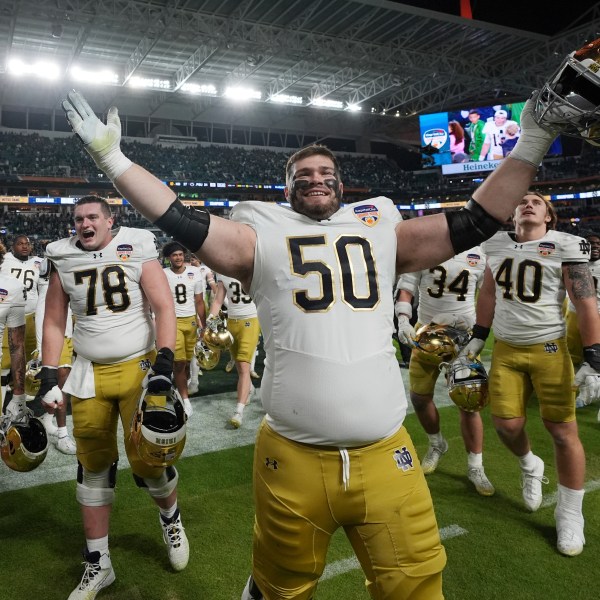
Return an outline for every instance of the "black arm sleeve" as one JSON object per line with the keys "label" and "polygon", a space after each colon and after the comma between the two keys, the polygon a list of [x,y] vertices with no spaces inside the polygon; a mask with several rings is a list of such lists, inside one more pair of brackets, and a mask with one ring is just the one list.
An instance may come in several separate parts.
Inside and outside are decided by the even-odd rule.
{"label": "black arm sleeve", "polygon": [[456,254],[474,247],[488,239],[501,228],[502,223],[487,213],[474,199],[470,199],[466,206],[458,211],[454,211],[446,213],[451,243]]}
{"label": "black arm sleeve", "polygon": [[154,222],[156,226],[182,244],[188,249],[194,253],[200,249],[208,234],[210,223],[210,213],[204,209],[198,209],[191,207],[185,207],[179,199],[176,199],[169,207],[167,211]]}

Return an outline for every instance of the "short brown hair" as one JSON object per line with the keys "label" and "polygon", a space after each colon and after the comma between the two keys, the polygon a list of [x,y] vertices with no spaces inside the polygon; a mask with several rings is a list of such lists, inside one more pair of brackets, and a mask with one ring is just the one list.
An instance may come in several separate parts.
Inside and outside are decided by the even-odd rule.
{"label": "short brown hair", "polygon": [[341,171],[338,160],[329,148],[325,146],[317,144],[312,144],[314,145],[307,146],[299,150],[289,157],[286,166],[286,184],[289,188],[292,182],[293,170],[295,163],[305,158],[315,155],[321,155],[330,159],[333,163],[336,174],[339,180],[341,177]]}
{"label": "short brown hair", "polygon": [[100,204],[101,208],[101,212],[108,218],[112,217],[112,212],[109,203],[103,198],[99,196],[93,195],[88,195],[82,197],[75,201],[74,206],[76,207],[82,205],[94,203]]}

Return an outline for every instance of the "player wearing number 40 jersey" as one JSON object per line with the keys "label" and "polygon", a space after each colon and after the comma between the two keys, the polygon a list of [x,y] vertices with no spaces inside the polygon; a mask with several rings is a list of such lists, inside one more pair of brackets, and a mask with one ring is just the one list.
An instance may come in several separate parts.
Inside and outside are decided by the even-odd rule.
{"label": "player wearing number 40 jersey", "polygon": [[85,571],[80,584],[69,596],[69,600],[89,600],[115,580],[108,547],[109,518],[114,497],[118,455],[117,435],[119,417],[123,426],[125,450],[137,485],[146,490],[160,509],[160,520],[172,567],[179,571],[187,565],[189,549],[177,507],[177,470],[172,466],[163,468],[141,460],[131,433],[131,421],[145,384],[149,394],[159,394],[171,389],[173,352],[176,328],[174,305],[163,270],[159,262],[154,235],[150,231],[122,227],[112,232],[113,220],[108,202],[96,196],[86,196],[77,201],[74,211],[76,236],[49,244],[45,252],[52,266],[45,310],[42,343],[41,395],[43,403],[63,401],[57,385],[56,369],[62,349],[69,301],[74,318],[73,345],[77,356],[63,390],[71,394],[74,434],[78,464],[76,496],[81,508],[86,540]]}
{"label": "player wearing number 40 jersey", "polygon": [[198,329],[203,327],[205,316],[204,294],[206,287],[206,278],[199,268],[185,264],[185,248],[177,242],[170,242],[164,246],[162,252],[164,257],[169,259],[171,266],[164,269],[170,289],[174,299],[177,322],[177,338],[175,350],[174,369],[174,378],[176,387],[181,395],[187,415],[191,416],[193,409],[189,399],[188,380],[190,373],[190,364],[194,356],[194,350],[197,339]]}
{"label": "player wearing number 40 jersey", "polygon": [[489,382],[490,406],[495,428],[502,441],[520,462],[524,504],[529,510],[536,511],[542,503],[542,483],[549,482],[544,475],[544,461],[533,453],[525,430],[528,400],[535,390],[544,426],[552,437],[558,478],[558,496],[555,512],[558,550],[565,555],[579,555],[585,542],[582,503],[584,492],[585,458],[575,418],[574,375],[565,337],[564,301],[566,292],[576,308],[586,359],[575,380],[584,384],[588,375],[596,381],[599,362],[596,355],[600,349],[600,321],[593,282],[588,266],[589,244],[585,239],[552,230],[556,222],[556,214],[551,204],[536,192],[528,192],[514,212],[515,232],[499,232],[481,245],[488,263],[477,303],[477,319],[472,338],[462,352],[478,354],[492,325],[495,336]]}
{"label": "player wearing number 40 jersey", "polygon": [[[419,299],[418,312],[418,326],[434,323],[469,331],[475,322],[475,294],[482,281],[486,262],[480,248],[476,247],[460,254],[431,269],[401,275],[397,285],[398,293],[395,308],[398,319],[398,336],[401,343],[410,344],[416,335],[408,320],[412,312],[411,300],[417,295]],[[421,463],[425,474],[433,473],[441,457],[448,449],[448,443],[441,433],[439,413],[433,401],[435,385],[440,374],[440,365],[434,364],[421,351],[414,349],[411,355],[409,373],[410,397],[418,418],[429,438],[429,448]],[[482,457],[483,447],[483,426],[481,416],[478,412],[470,412],[460,409],[461,430],[467,455],[467,476],[481,495],[489,496],[494,494],[494,488],[484,472]]]}

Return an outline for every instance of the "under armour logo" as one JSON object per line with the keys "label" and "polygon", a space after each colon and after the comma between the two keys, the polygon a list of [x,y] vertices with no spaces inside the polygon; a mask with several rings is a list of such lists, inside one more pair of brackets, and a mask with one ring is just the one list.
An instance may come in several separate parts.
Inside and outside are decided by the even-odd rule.
{"label": "under armour logo", "polygon": [[404,446],[399,450],[394,450],[393,456],[398,468],[404,471],[406,471],[413,468],[413,458],[409,450]]}
{"label": "under armour logo", "polygon": [[514,247],[514,249],[523,249],[523,244],[515,244]]}
{"label": "under armour logo", "polygon": [[103,256],[102,252],[98,252],[100,253],[93,253],[93,257],[94,259],[98,258],[102,258]]}
{"label": "under armour logo", "polygon": [[544,346],[544,351],[548,353],[556,353],[558,350],[558,345],[555,343],[551,342],[547,342]]}
{"label": "under armour logo", "polygon": [[278,468],[278,464],[277,460],[273,459],[272,461],[271,459],[267,457],[265,460],[265,466],[268,468],[272,468],[273,470],[277,470]]}

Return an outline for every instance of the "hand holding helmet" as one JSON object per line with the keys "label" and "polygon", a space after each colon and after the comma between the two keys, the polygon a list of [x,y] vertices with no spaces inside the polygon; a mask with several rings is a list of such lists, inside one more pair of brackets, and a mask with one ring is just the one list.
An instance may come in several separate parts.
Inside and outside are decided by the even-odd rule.
{"label": "hand holding helmet", "polygon": [[394,308],[398,323],[397,332],[399,342],[412,347],[414,345],[414,341],[416,334],[414,327],[410,323],[410,317],[412,314],[412,305],[408,302],[397,301],[395,304]]}
{"label": "hand holding helmet", "polygon": [[490,332],[490,328],[475,324],[472,331],[472,335],[467,344],[459,351],[459,356],[474,359],[478,358],[485,345],[485,344]]}
{"label": "hand holding helmet", "polygon": [[46,411],[50,414],[54,414],[55,410],[62,408],[64,402],[62,393],[58,385],[58,368],[50,366],[42,366],[36,377],[40,382],[40,387],[38,392],[36,398],[40,398]]}
{"label": "hand holding helmet", "polygon": [[172,388],[174,352],[165,346],[158,351],[155,361],[147,375],[145,383],[149,394],[158,394],[166,392]]}
{"label": "hand holding helmet", "polygon": [[432,320],[432,323],[439,325],[445,325],[463,331],[468,331],[472,329],[474,323],[472,318],[450,313],[441,313],[436,315]]}

